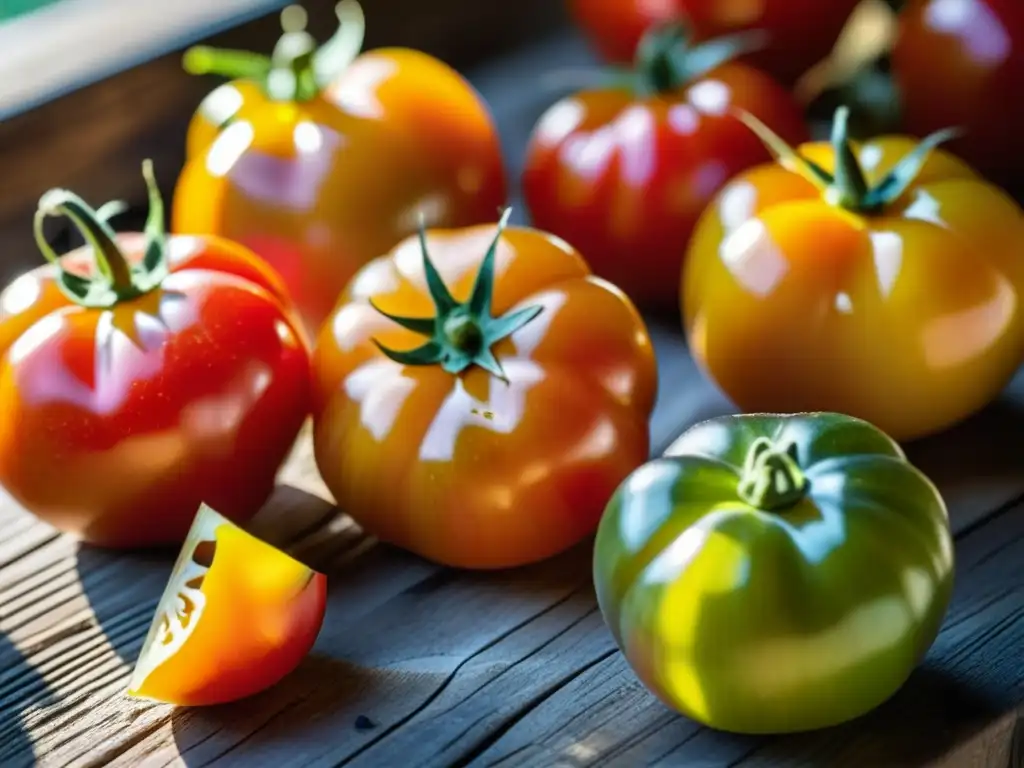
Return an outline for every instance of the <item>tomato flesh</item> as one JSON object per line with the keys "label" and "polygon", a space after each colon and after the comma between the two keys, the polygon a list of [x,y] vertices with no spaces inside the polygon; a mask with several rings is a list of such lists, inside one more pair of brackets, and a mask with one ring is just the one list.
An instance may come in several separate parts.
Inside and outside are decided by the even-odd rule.
{"label": "tomato flesh", "polygon": [[255,537],[204,505],[200,510],[177,561],[140,654],[129,687],[130,695],[183,706],[201,706],[228,702],[247,697],[272,686],[297,667],[315,642],[325,614],[326,577]]}

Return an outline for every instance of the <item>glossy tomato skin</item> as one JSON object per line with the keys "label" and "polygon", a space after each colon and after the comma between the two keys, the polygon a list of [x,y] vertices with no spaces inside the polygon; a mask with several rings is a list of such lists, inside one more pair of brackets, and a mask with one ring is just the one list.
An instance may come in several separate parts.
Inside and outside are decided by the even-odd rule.
{"label": "glossy tomato skin", "polygon": [[[436,366],[403,366],[383,356],[371,339],[401,351],[423,341],[385,318],[367,303],[370,298],[385,312],[429,317],[434,309],[426,289],[420,250],[414,237],[403,242],[391,254],[368,264],[354,279],[343,301],[323,328],[314,355],[314,448],[322,477],[341,507],[377,537],[446,565],[468,568],[503,568],[537,561],[566,549],[593,532],[605,504],[619,482],[649,455],[648,421],[656,394],[656,367],[650,339],[638,312],[620,290],[592,276],[580,255],[563,241],[534,229],[510,228],[502,234],[497,253],[493,315],[499,316],[514,307],[541,305],[541,314],[492,348],[509,379],[508,384],[475,366],[456,376]],[[493,225],[428,232],[429,253],[456,300],[465,300],[494,231]]]}
{"label": "glossy tomato skin", "polygon": [[1019,150],[1020,137],[1024,131],[1024,113],[1017,104],[1024,89],[1024,5],[1016,0],[910,0],[901,14],[899,30],[893,54],[893,74],[900,89],[905,130],[920,136],[952,126],[961,128],[964,134],[948,144],[949,149],[990,178],[1019,189],[1024,185],[1024,158]]}
{"label": "glossy tomato skin", "polygon": [[745,31],[762,30],[770,36],[762,49],[745,57],[747,62],[771,74],[785,84],[792,84],[813,66],[828,56],[860,0],[761,0],[755,3],[748,0],[579,0],[568,0],[571,13],[602,57],[612,62],[624,63],[632,60],[641,36],[651,25],[682,18],[687,22],[697,39],[705,40]]}
{"label": "glossy tomato skin", "polygon": [[[981,409],[1006,386],[1024,356],[1024,318],[1021,313],[1024,267],[1018,255],[1024,236],[1024,213],[1006,194],[977,176],[967,165],[943,150],[935,150],[910,188],[882,213],[865,217],[828,204],[808,181],[775,163],[753,169],[732,180],[705,213],[691,243],[682,288],[685,327],[692,354],[707,374],[742,410],[778,412],[832,410],[867,419],[897,440],[909,440],[941,431]],[[872,186],[917,145],[908,137],[883,137],[854,148]],[[798,150],[830,171],[834,167],[831,147],[815,143]]]}
{"label": "glossy tomato skin", "polygon": [[186,157],[191,158],[203,153],[215,140],[218,134],[232,121],[258,104],[267,101],[263,86],[254,80],[238,79],[220,85],[208,94],[200,104],[188,126],[186,140]]}
{"label": "glossy tomato skin", "polygon": [[[119,548],[182,542],[201,501],[217,504],[230,519],[243,520],[255,514],[272,491],[276,473],[289,451],[310,408],[309,352],[296,327],[279,278],[243,247],[217,238],[170,238],[171,273],[159,289],[104,311],[72,304],[56,286],[52,267],[44,266],[19,278],[0,295],[0,402],[6,415],[0,424],[0,485],[36,516],[93,544]],[[65,268],[88,275],[92,251],[83,248],[64,257]],[[132,260],[140,257],[141,236],[121,234],[117,241]]]}
{"label": "glossy tomato skin", "polygon": [[772,157],[761,142],[735,115],[734,109],[748,110],[785,138],[799,143],[809,138],[799,105],[784,89],[763,73],[739,63],[727,63],[677,91],[642,98],[625,89],[606,89],[580,92],[555,104],[541,117],[530,139],[523,178],[523,191],[534,225],[564,238],[583,253],[596,274],[621,287],[641,308],[676,308],[681,263],[691,232],[704,208],[731,177]]}
{"label": "glossy tomato skin", "polygon": [[[350,278],[364,263],[386,252],[416,228],[420,211],[430,226],[464,226],[491,220],[505,200],[505,177],[496,127],[484,102],[460,75],[443,63],[423,53],[402,49],[377,49],[359,57],[317,97],[304,102],[277,102],[262,98],[247,98],[232,120],[205,150],[191,156],[178,180],[172,208],[172,230],[181,233],[213,233],[243,243],[269,262],[282,276],[313,336]],[[199,137],[207,134],[201,114],[192,131]]]}
{"label": "glossy tomato skin", "polygon": [[[830,726],[858,717],[885,701],[902,685],[935,640],[951,598],[955,556],[945,506],[933,483],[906,461],[898,445],[870,424],[838,414],[727,416],[694,426],[665,455],[635,470],[616,492],[601,522],[594,547],[594,582],[600,609],[620,648],[643,683],[669,706],[710,727],[727,731],[764,734],[803,731]],[[750,505],[738,490],[749,451],[758,437],[793,445],[808,487],[800,500],[771,512]]]}
{"label": "glossy tomato skin", "polygon": [[206,706],[236,701],[271,687],[295,669],[311,649],[320,631],[326,608],[326,577],[237,527],[205,506],[197,517],[173,571],[128,688],[132,695],[182,706]]}

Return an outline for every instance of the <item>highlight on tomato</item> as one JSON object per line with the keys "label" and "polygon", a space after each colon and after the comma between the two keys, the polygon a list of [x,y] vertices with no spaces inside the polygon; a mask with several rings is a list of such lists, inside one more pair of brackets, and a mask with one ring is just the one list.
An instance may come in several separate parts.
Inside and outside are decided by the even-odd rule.
{"label": "highlight on tomato", "polygon": [[665,455],[638,468],[620,485],[601,521],[595,543],[593,573],[599,608],[627,661],[644,685],[673,709],[713,729],[752,734],[788,733],[828,727],[859,717],[884,702],[901,687],[934,642],[949,606],[954,576],[954,549],[944,500],[930,480],[907,461],[898,444],[868,422],[835,413],[729,415],[698,424],[678,439]]}
{"label": "highlight on tomato", "polygon": [[911,440],[944,430],[981,409],[1003,390],[1024,358],[1024,260],[1024,211],[1006,194],[977,175],[963,161],[937,147],[955,133],[943,130],[922,140],[889,135],[861,143],[847,139],[848,109],[837,109],[831,142],[816,142],[793,149],[750,116],[745,118],[775,151],[779,161],[752,169],[732,180],[705,213],[690,244],[681,292],[688,346],[701,367],[735,404],[747,412],[837,411],[868,420],[897,440]]}
{"label": "highlight on tomato", "polygon": [[489,109],[470,84],[448,65],[424,53],[404,48],[380,48],[361,54],[365,18],[357,2],[345,0],[336,7],[341,27],[322,47],[305,31],[305,13],[296,5],[281,13],[285,33],[270,56],[199,47],[185,53],[186,70],[234,78],[204,99],[189,129],[189,156],[173,195],[172,228],[174,232],[222,235],[250,247],[281,274],[312,336],[356,270],[415,231],[418,211],[423,211],[431,225],[453,227],[489,222],[506,198],[506,182],[498,134]]}
{"label": "highlight on tomato", "polygon": [[644,33],[653,25],[680,21],[690,26],[697,40],[706,40],[742,32],[760,31],[766,35],[766,45],[744,54],[744,60],[770,74],[786,85],[791,85],[831,53],[860,0],[686,0],[567,0],[570,13],[602,57],[613,63],[626,63],[634,58]]}
{"label": "highlight on tomato", "polygon": [[693,46],[684,27],[672,24],[653,29],[645,36],[632,71],[623,76],[613,74],[605,84],[573,94],[550,107],[535,126],[528,148],[523,176],[523,194],[535,226],[564,238],[584,254],[595,273],[621,287],[642,309],[676,309],[682,260],[692,229],[703,210],[729,178],[749,167],[770,160],[771,155],[734,114],[737,108],[753,112],[792,142],[809,138],[800,106],[782,87],[760,71],[732,60],[738,52],[756,46],[756,38],[744,35]]}
{"label": "highlight on tomato", "polygon": [[181,706],[202,706],[231,702],[265,690],[293,671],[310,651],[322,626],[326,602],[326,577],[238,527],[205,504],[199,510],[167,584],[129,683],[129,695]]}
{"label": "highlight on tomato", "polygon": [[[181,543],[201,501],[208,501],[233,520],[243,521],[256,513],[272,492],[276,476],[310,410],[310,359],[280,278],[244,247],[217,237],[166,236],[163,226],[163,204],[148,160],[142,169],[149,192],[149,211],[144,233],[115,233],[104,217],[109,207],[96,211],[71,191],[54,189],[41,196],[34,223],[37,245],[49,263],[19,277],[0,296],[0,484],[19,503],[41,519],[92,544],[118,548]],[[87,245],[59,258],[42,233],[48,216],[65,216],[83,235]]]}
{"label": "highlight on tomato", "polygon": [[1024,133],[1024,112],[1019,105],[1020,94],[1024,91],[1024,5],[1018,0],[909,0],[901,11],[897,37],[892,55],[893,76],[899,88],[904,129],[919,136],[949,126],[959,126],[963,132],[949,143],[949,149],[991,179],[1020,190],[1024,181],[1024,157],[1019,149],[1020,136]]}
{"label": "highlight on tomato", "polygon": [[421,232],[361,269],[321,332],[314,355],[314,454],[322,477],[340,506],[375,537],[440,563],[463,568],[500,568],[528,564],[563,551],[592,533],[608,499],[620,481],[649,455],[648,424],[656,394],[656,365],[650,337],[635,307],[618,288],[593,276],[580,254],[563,241],[537,229],[508,226],[508,209],[497,225]]}

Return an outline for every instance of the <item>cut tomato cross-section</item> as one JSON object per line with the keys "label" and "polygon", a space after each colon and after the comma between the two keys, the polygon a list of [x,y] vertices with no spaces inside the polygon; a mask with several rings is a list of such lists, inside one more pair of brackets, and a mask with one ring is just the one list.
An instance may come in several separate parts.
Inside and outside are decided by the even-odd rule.
{"label": "cut tomato cross-section", "polygon": [[185,706],[211,705],[240,699],[270,687],[294,669],[310,650],[319,632],[325,612],[326,577],[238,527],[205,504],[200,509],[176,563],[137,662],[129,687],[129,695]]}

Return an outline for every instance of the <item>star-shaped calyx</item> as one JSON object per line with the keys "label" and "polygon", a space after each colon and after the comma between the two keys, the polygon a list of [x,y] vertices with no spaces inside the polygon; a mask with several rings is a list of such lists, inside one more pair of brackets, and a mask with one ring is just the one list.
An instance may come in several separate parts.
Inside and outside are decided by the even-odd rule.
{"label": "star-shaped calyx", "polygon": [[385,356],[403,365],[440,365],[446,372],[458,374],[475,364],[501,380],[508,381],[501,364],[492,351],[493,345],[526,325],[542,311],[542,306],[531,306],[512,311],[495,318],[491,312],[494,283],[495,258],[499,242],[511,214],[511,208],[506,208],[498,222],[496,234],[483,258],[468,300],[460,303],[451,294],[430,258],[427,246],[425,225],[421,218],[419,228],[419,240],[427,286],[436,310],[435,317],[408,317],[387,313],[370,300],[371,306],[383,315],[404,328],[429,337],[429,341],[419,347],[405,351],[388,349],[375,339],[375,343]]}
{"label": "star-shaped calyx", "polygon": [[855,213],[867,215],[879,214],[888,206],[896,202],[910,187],[923,169],[932,151],[940,145],[960,134],[960,128],[949,128],[937,131],[921,139],[914,149],[900,159],[886,175],[873,186],[869,184],[849,138],[849,108],[841,105],[834,114],[831,142],[835,157],[835,170],[832,174],[793,148],[756,117],[744,111],[737,111],[737,117],[753,131],[784,167],[801,175],[819,189],[827,202]]}

